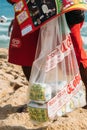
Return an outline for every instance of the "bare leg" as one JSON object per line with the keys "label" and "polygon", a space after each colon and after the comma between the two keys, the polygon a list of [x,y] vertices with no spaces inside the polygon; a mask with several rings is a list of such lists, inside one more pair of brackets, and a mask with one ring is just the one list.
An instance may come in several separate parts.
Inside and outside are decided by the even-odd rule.
{"label": "bare leg", "polygon": [[[32,67],[24,66],[22,66],[22,69],[25,76],[27,80],[28,81],[29,81],[31,70]],[[17,109],[17,112],[22,113],[20,112],[25,112],[27,107],[27,104],[25,104],[23,105]]]}
{"label": "bare leg", "polygon": [[22,66],[22,69],[25,76],[28,81],[29,81],[31,71],[31,67],[27,66]]}

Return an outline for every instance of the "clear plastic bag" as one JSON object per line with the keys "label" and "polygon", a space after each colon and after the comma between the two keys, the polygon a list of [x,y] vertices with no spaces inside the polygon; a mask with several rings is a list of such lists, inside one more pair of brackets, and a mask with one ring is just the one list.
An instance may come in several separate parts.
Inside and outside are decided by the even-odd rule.
{"label": "clear plastic bag", "polygon": [[[30,82],[37,82],[46,83],[46,81],[45,81],[47,78],[48,73],[45,73],[46,66],[47,56],[49,54],[54,50],[55,50],[58,45],[62,44],[62,42],[65,38],[66,40],[66,35],[69,34],[69,30],[67,25],[64,19],[65,19],[64,15],[60,16],[62,17],[56,18],[47,24],[43,26],[40,30],[40,32],[37,48],[36,53],[35,60],[32,67],[31,77],[30,78]],[[61,52],[58,54],[62,56],[61,53]],[[58,78],[57,74],[56,77]],[[56,67],[55,69],[57,69]]]}
{"label": "clear plastic bag", "polygon": [[[28,105],[29,111],[30,111],[30,115],[34,115],[34,116],[30,118],[34,121],[41,123],[41,122],[45,122],[49,120],[54,120],[57,116],[61,116],[66,113],[71,111],[78,107],[85,105],[85,92],[83,89],[81,79],[79,72],[79,70],[75,54],[73,47],[71,38],[69,34],[70,31],[66,23],[65,16],[66,15],[61,15],[63,16],[58,17],[41,27],[40,32],[36,54],[34,63],[33,64],[30,79],[30,88],[29,95],[30,101]],[[77,104],[72,108],[70,108],[70,103],[72,99],[74,104]],[[46,110],[45,115],[39,111],[40,108],[42,112],[44,108],[44,105]],[[83,102],[82,104],[76,103],[74,102],[79,102],[80,98],[83,98]],[[46,117],[47,120],[43,120],[43,116],[47,116]],[[64,107],[66,111],[62,112],[62,111],[63,106]],[[75,96],[79,98],[77,98],[75,101]],[[79,93],[80,91],[81,95],[77,93]],[[76,96],[77,95],[75,94],[79,95],[81,96]],[[36,114],[39,113],[38,115]]]}

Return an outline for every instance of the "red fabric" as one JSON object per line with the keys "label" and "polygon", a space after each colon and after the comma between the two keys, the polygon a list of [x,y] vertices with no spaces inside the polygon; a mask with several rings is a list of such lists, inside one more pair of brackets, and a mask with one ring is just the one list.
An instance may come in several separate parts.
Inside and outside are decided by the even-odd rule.
{"label": "red fabric", "polygon": [[87,66],[87,56],[85,51],[83,47],[83,43],[82,38],[80,32],[80,30],[83,24],[83,22],[78,24],[72,25],[70,26],[71,34],[72,41],[74,46],[75,51],[78,63],[79,66],[81,62],[82,63],[85,69]]}
{"label": "red fabric", "polygon": [[36,31],[31,34],[29,34],[23,37],[21,37],[21,33],[20,28],[16,20],[16,18],[14,21],[12,33],[10,43],[9,50],[9,54],[8,61],[11,63],[23,66],[32,66],[32,64],[34,60],[35,54],[37,43],[38,38],[39,30]]}
{"label": "red fabric", "polygon": [[13,2],[18,2],[20,0],[10,0]]}

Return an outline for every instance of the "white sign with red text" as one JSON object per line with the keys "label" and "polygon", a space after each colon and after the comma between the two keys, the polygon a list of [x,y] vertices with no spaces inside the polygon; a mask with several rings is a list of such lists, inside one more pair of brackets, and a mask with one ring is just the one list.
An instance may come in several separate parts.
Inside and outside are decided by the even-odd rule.
{"label": "white sign with red text", "polygon": [[63,105],[70,101],[70,100],[80,89],[82,84],[80,75],[78,74],[77,74],[72,81],[61,90],[60,89],[60,93],[59,91],[56,96],[53,98],[47,103],[48,115],[50,119],[54,118],[58,110],[60,110]]}
{"label": "white sign with red text", "polygon": [[54,50],[49,54],[48,54],[46,62],[46,66],[45,71],[47,72],[56,67],[58,63],[62,61],[65,57],[65,56],[70,55],[68,54],[72,51],[70,50],[73,49],[72,43],[70,35],[67,35],[65,40],[63,40],[61,44],[56,47],[55,50]]}

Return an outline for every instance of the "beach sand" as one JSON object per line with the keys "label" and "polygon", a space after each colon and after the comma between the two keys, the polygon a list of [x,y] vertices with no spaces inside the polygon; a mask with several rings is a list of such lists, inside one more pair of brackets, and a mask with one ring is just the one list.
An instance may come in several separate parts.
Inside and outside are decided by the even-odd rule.
{"label": "beach sand", "polygon": [[0,51],[0,130],[37,130],[87,130],[87,109],[79,108],[70,113],[63,117],[58,117],[57,120],[49,124],[46,128],[40,127],[39,128],[33,125],[31,121],[30,120],[28,112],[16,113],[17,109],[19,106],[24,104],[27,103],[28,87],[28,83],[24,76],[20,66],[18,66],[8,63],[7,58],[8,60],[7,53],[7,49],[5,49],[1,48]]}

